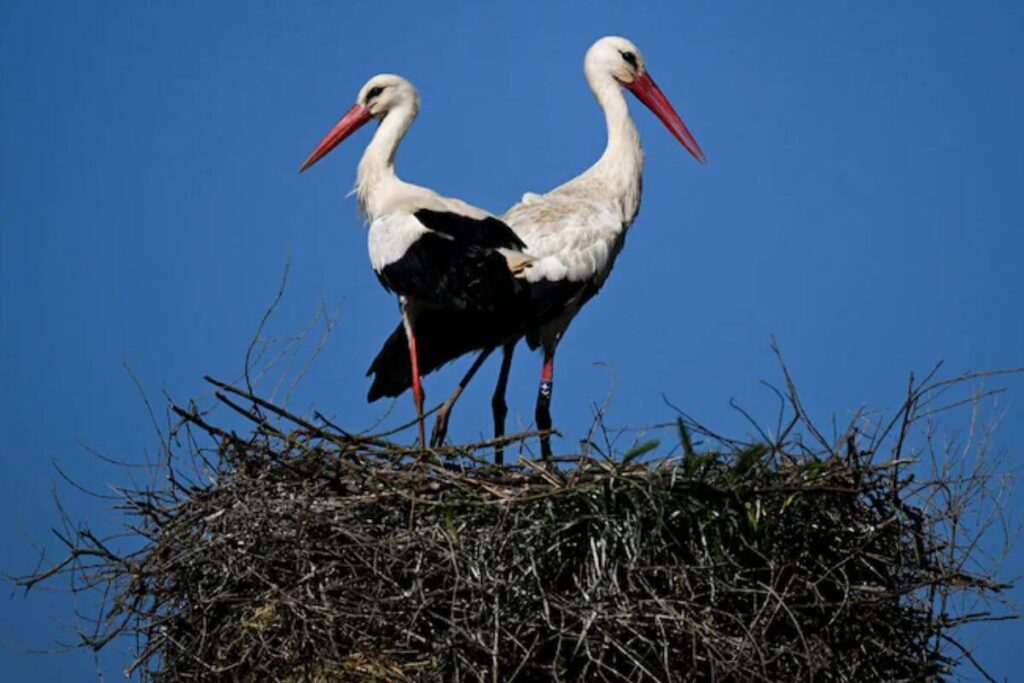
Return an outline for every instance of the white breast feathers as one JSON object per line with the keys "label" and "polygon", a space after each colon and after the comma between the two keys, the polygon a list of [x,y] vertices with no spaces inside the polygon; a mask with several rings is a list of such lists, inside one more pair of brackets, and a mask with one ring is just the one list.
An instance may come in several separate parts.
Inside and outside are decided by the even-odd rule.
{"label": "white breast feathers", "polygon": [[368,250],[372,268],[378,273],[382,272],[383,268],[401,259],[412,245],[425,234],[431,231],[422,225],[413,215],[405,213],[385,215],[372,221],[370,225],[368,236]]}
{"label": "white breast feathers", "polygon": [[618,206],[605,200],[582,200],[578,197],[551,195],[540,197],[533,195],[527,202],[515,205],[503,218],[528,246],[528,253],[536,259],[526,274],[527,280],[534,282],[544,279],[554,281],[583,281],[593,279],[603,280],[611,269],[625,226],[622,212]]}

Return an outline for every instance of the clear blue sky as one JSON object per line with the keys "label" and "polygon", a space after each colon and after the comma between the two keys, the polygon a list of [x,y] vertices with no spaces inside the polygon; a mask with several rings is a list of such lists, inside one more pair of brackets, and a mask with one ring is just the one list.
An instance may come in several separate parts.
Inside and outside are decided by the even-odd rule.
{"label": "clear blue sky", "polygon": [[[179,401],[206,392],[201,375],[236,377],[248,342],[291,253],[292,279],[272,331],[295,332],[322,301],[341,311],[338,330],[291,405],[328,411],[353,428],[370,423],[386,406],[366,407],[364,369],[396,318],[395,304],[372,277],[353,199],[345,197],[369,131],[362,132],[301,178],[296,168],[370,75],[387,70],[409,77],[421,90],[423,111],[398,155],[401,175],[500,213],[527,191],[544,191],[583,170],[603,148],[604,124],[581,74],[582,53],[601,34],[619,33],[638,43],[655,78],[685,118],[711,161],[700,168],[643,107],[632,106],[647,153],[643,208],[612,279],[570,330],[559,354],[552,415],[569,442],[586,434],[590,402],[602,400],[614,371],[611,423],[637,425],[670,418],[660,394],[724,431],[747,429],[728,405],[730,397],[769,417],[773,405],[757,380],[779,378],[768,340],[776,334],[815,415],[843,419],[861,404],[890,409],[900,401],[907,373],[944,358],[951,373],[1024,363],[1024,203],[1023,91],[1024,7],[1019,3],[500,3],[60,3],[7,1],[0,5],[0,437],[0,547],[3,572],[25,571],[33,564],[29,538],[51,544],[53,460],[94,489],[126,480],[123,472],[101,466],[78,446],[80,440],[112,456],[138,462],[157,442],[122,362],[128,362],[154,399],[164,390]],[[68,595],[43,592],[0,598],[0,666],[6,680],[89,681],[96,667],[85,652],[42,658],[25,650],[50,647],[70,613]],[[492,363],[454,416],[453,435],[463,440],[488,432]],[[1011,676],[1024,629],[1011,623],[986,632],[977,649],[996,673]],[[540,359],[519,351],[510,392],[513,418],[530,421]],[[1001,406],[1009,410],[999,437],[1020,463],[1024,382],[1016,380]],[[101,503],[72,495],[71,511],[106,529],[115,517]],[[427,380],[428,399],[440,399],[454,379],[451,372]],[[116,651],[100,659],[111,681],[126,660]],[[411,401],[402,399],[392,420],[410,417]],[[1008,574],[1022,571],[1024,554],[1016,552]]]}

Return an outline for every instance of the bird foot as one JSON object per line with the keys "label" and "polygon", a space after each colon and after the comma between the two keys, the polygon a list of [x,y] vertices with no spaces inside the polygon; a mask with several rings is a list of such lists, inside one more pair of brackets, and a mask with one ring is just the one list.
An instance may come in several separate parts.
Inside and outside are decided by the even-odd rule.
{"label": "bird foot", "polygon": [[430,445],[435,448],[443,446],[447,435],[450,411],[453,405],[447,402],[438,410],[432,431]]}

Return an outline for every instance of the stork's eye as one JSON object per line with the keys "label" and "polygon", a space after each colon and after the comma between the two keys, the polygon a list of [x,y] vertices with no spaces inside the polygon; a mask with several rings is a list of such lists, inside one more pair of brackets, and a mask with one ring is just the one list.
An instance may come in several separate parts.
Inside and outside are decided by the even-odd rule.
{"label": "stork's eye", "polygon": [[623,52],[619,51],[622,57],[633,69],[638,69],[638,63],[635,53],[627,51]]}
{"label": "stork's eye", "polygon": [[366,98],[366,102],[369,103],[373,99],[378,96],[383,92],[383,87],[374,87],[367,92]]}

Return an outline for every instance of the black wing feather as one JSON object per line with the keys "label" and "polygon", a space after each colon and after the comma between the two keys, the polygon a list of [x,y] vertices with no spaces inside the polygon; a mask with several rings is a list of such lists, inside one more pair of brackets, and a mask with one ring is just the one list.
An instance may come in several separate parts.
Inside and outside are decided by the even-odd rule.
{"label": "black wing feather", "polygon": [[[423,377],[469,352],[500,345],[522,334],[523,323],[510,316],[452,309],[426,309],[417,316],[415,325],[416,331],[419,370]],[[367,398],[371,402],[383,397],[398,396],[411,386],[411,372],[407,339],[403,325],[399,324],[386,341],[366,373],[374,379]]]}
{"label": "black wing feather", "polygon": [[529,326],[526,332],[527,343],[532,350],[538,348],[540,341],[538,331],[540,325],[559,316],[569,307],[574,305],[579,308],[596,295],[600,289],[593,280],[575,281],[564,280],[556,281],[543,279],[536,282],[525,283],[526,297],[530,302]]}
{"label": "black wing feather", "polygon": [[477,219],[451,212],[443,212],[426,209],[420,209],[413,214],[423,225],[429,229],[446,234],[461,244],[493,248],[525,249],[526,245],[512,229],[502,221],[493,217]]}
{"label": "black wing feather", "polygon": [[507,308],[515,302],[521,293],[522,285],[509,270],[506,259],[497,248],[525,249],[525,245],[506,224],[495,218],[475,219],[453,213],[422,209],[413,214],[430,231],[415,241],[400,259],[386,265],[378,274],[381,283],[388,290],[416,298],[437,307],[490,312]]}

